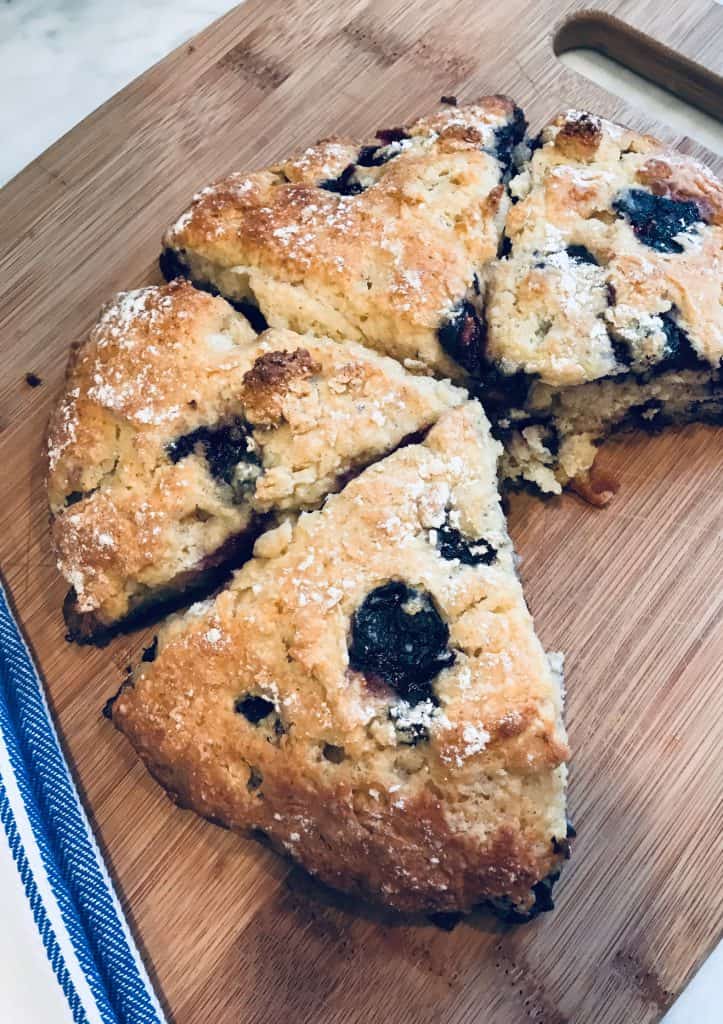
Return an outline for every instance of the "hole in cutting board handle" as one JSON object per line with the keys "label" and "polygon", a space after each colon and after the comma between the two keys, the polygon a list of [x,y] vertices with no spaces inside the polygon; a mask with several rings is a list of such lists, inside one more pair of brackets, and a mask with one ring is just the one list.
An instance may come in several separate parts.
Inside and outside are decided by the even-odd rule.
{"label": "hole in cutting board handle", "polygon": [[[562,62],[608,90],[671,125],[674,130],[686,135],[693,135],[711,148],[723,152],[723,127],[720,118],[723,107],[723,78],[606,13],[592,11],[574,15],[560,26],[553,40],[553,50]],[[692,122],[689,104],[696,109]]]}

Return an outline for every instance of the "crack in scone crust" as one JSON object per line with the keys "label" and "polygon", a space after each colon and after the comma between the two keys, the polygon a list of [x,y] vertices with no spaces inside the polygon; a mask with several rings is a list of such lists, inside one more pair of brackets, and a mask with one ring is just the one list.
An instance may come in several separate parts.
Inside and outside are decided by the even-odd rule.
{"label": "crack in scone crust", "polygon": [[465,400],[465,392],[444,382],[409,374],[398,364],[352,342],[337,342],[276,329],[256,335],[247,321],[223,301],[179,281],[161,288],[150,287],[121,296],[105,310],[87,341],[74,352],[65,391],[49,430],[49,490],[53,539],[61,571],[73,589],[65,614],[73,639],[88,640],[143,609],[181,597],[187,588],[217,583],[222,566],[243,556],[269,515],[316,507],[360,468],[434,422],[442,411]]}
{"label": "crack in scone crust", "polygon": [[507,449],[502,472],[513,480],[528,480],[551,492],[589,470],[602,437],[629,426],[657,429],[667,422],[722,421],[721,359],[723,355],[723,186],[706,167],[656,141],[584,112],[569,111],[544,128],[528,164],[509,185],[514,201],[505,225],[505,256],[492,269],[487,299],[483,369],[477,391],[494,418]]}
{"label": "crack in scone crust", "polygon": [[344,139],[323,140],[298,156],[255,174],[236,173],[202,190],[164,238],[163,270],[170,275],[181,273],[235,301],[254,301],[271,325],[355,339],[411,365],[463,380],[469,367],[458,359],[459,351],[446,349],[439,333],[467,296],[476,275],[483,282],[486,265],[495,257],[509,201],[505,185],[526,129],[523,114],[507,97],[492,96],[465,107],[448,106],[401,129],[380,130],[376,143],[360,144]]}
{"label": "crack in scone crust", "polygon": [[[256,556],[216,598],[166,622],[159,631],[154,661],[140,662],[112,706],[112,721],[128,736],[153,773],[181,803],[247,834],[259,830],[325,882],[408,911],[467,909],[484,899],[506,897],[508,910],[524,914],[538,903],[537,882],[558,870],[567,853],[564,786],[567,745],[561,719],[561,688],[535,635],[517,577],[497,490],[496,465],[499,452],[479,403],[470,402],[443,415],[422,444],[403,448],[366,470],[317,511],[269,532],[257,542]],[[442,556],[435,533],[449,523],[471,542],[485,538],[497,555],[490,564]],[[425,664],[424,693],[407,672],[416,658]]]}

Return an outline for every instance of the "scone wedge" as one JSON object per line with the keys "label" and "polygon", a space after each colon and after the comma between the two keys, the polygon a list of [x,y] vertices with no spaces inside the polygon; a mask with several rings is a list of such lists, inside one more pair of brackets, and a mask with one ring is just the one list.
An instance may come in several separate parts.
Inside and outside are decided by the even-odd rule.
{"label": "scone wedge", "polygon": [[107,307],[88,339],[72,354],[64,393],[49,427],[49,495],[53,540],[60,570],[72,587],[64,608],[71,639],[100,641],[120,626],[179,602],[190,602],[193,592],[212,587],[227,568],[249,556],[254,537],[276,515],[317,506],[355,472],[430,425],[447,409],[466,400],[466,392],[449,384],[409,374],[399,364],[356,344],[268,329],[258,336],[246,319],[224,302],[181,282],[123,294]]}
{"label": "scone wedge", "polygon": [[254,174],[235,173],[201,190],[165,236],[161,267],[168,278],[181,274],[246,308],[252,303],[271,325],[343,338],[352,338],[414,367],[459,380],[476,371],[482,322],[479,316],[488,262],[496,256],[509,200],[505,185],[526,126],[521,110],[506,96],[489,96],[465,107],[448,106],[407,126],[379,131],[377,138],[364,144],[345,139],[326,139],[297,156]]}
{"label": "scone wedge", "polygon": [[551,907],[550,888],[569,849],[565,809],[566,739],[561,717],[561,681],[537,639],[517,576],[497,490],[496,465],[500,450],[479,403],[471,402],[445,413],[421,443],[401,448],[354,479],[322,507],[259,537],[254,557],[212,601],[200,603],[165,623],[107,712],[158,780],[181,805],[247,835],[262,834],[324,882],[404,911],[466,911],[486,899],[517,920]]}
{"label": "scone wedge", "polygon": [[702,164],[655,141],[586,112],[569,111],[545,127],[528,166],[509,185],[516,202],[506,220],[505,257],[494,266],[488,291],[484,364],[479,393],[507,448],[503,472],[512,481],[529,481],[546,491],[556,492],[570,480],[594,501],[596,493],[587,476],[599,443],[608,434],[629,427],[657,430],[669,423],[693,421],[720,423],[723,417],[723,303],[723,184]]}

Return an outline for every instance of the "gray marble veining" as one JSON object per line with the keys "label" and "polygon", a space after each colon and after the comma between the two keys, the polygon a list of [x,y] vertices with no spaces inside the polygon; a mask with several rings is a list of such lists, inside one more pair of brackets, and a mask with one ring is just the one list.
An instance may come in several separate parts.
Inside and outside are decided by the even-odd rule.
{"label": "gray marble veining", "polygon": [[231,0],[121,0],[0,0],[0,139],[0,184],[5,182],[94,109],[177,46],[235,5]]}

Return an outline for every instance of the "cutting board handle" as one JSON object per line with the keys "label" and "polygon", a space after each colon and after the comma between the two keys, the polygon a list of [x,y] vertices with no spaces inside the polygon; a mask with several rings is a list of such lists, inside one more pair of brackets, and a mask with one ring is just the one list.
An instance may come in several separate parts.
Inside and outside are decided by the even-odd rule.
{"label": "cutting board handle", "polygon": [[[599,52],[720,121],[723,110],[723,78],[710,69],[694,61],[612,15],[599,11],[584,11],[572,14],[559,25],[553,36],[553,49],[557,56],[573,49],[589,49]],[[718,8],[722,32],[723,28],[723,8]]]}

